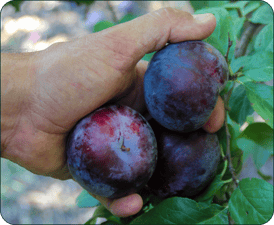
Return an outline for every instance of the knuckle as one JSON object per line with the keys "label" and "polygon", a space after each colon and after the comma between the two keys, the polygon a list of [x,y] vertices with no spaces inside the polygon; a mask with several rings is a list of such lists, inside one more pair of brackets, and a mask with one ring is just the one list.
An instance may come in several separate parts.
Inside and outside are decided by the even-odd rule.
{"label": "knuckle", "polygon": [[175,21],[175,23],[179,21],[188,21],[193,20],[193,15],[192,17],[191,13],[185,11],[170,7],[165,7],[153,12],[158,18],[160,20],[165,21],[169,21],[170,24],[173,24]]}
{"label": "knuckle", "polygon": [[162,8],[154,12],[154,14],[158,15],[158,18],[160,19],[167,20],[165,19],[170,19],[175,13],[175,9],[170,7],[164,7],[166,8]]}

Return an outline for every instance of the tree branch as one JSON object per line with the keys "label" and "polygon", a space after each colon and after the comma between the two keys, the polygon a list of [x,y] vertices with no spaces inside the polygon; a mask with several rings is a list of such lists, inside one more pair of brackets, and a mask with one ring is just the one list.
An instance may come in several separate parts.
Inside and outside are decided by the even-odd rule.
{"label": "tree branch", "polygon": [[241,56],[245,55],[249,42],[255,31],[259,25],[251,22],[247,22],[247,25],[239,41],[236,45],[234,54],[235,58],[237,58]]}

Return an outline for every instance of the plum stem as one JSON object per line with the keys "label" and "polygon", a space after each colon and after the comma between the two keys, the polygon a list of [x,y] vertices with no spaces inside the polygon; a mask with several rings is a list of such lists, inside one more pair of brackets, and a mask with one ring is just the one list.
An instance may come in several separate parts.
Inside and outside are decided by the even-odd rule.
{"label": "plum stem", "polygon": [[222,182],[226,183],[224,184],[232,182],[234,180],[232,178],[224,181]]}
{"label": "plum stem", "polygon": [[228,161],[226,157],[224,157],[225,161],[224,162],[224,167],[221,173],[221,179],[223,177],[226,171],[228,163]]}
{"label": "plum stem", "polygon": [[124,138],[125,137],[121,136],[119,142],[121,151],[122,150],[123,151],[128,151],[126,152],[130,151],[130,148],[126,148],[124,144]]}

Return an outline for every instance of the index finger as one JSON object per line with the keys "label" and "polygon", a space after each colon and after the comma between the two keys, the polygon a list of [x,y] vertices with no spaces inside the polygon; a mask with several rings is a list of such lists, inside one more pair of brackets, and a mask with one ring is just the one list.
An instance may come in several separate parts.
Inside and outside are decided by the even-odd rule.
{"label": "index finger", "polygon": [[167,42],[173,43],[190,40],[201,40],[206,38],[212,34],[216,25],[216,20],[213,14],[207,13],[208,14],[192,15],[187,12],[172,8],[165,8],[152,12],[139,17],[131,21],[121,24],[115,26],[97,33],[99,41],[105,45],[108,48],[124,58],[127,63],[131,60],[131,66],[136,64],[145,54],[159,50],[164,47]]}

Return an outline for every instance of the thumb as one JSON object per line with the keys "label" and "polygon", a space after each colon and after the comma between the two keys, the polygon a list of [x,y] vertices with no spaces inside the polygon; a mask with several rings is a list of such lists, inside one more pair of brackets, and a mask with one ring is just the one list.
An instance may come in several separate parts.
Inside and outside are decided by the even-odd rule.
{"label": "thumb", "polygon": [[212,34],[216,25],[216,20],[213,14],[207,13],[208,14],[192,15],[187,12],[172,8],[165,8],[155,11],[139,17],[131,21],[115,26],[100,32],[100,39],[112,39],[108,42],[110,48],[115,50],[123,56],[133,58],[133,63],[136,64],[145,54],[159,50],[164,47],[167,42],[174,43],[189,40],[201,40],[206,38]]}

